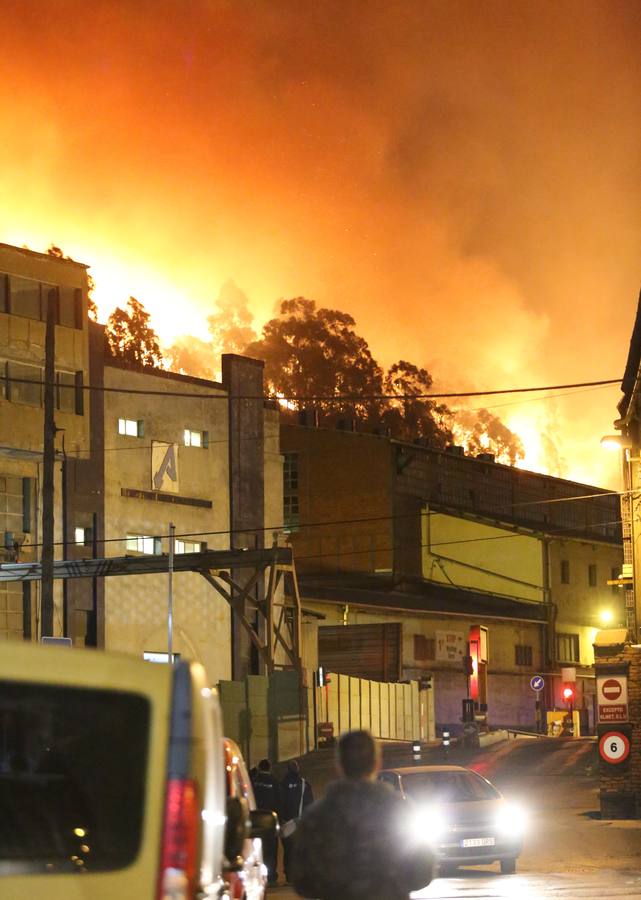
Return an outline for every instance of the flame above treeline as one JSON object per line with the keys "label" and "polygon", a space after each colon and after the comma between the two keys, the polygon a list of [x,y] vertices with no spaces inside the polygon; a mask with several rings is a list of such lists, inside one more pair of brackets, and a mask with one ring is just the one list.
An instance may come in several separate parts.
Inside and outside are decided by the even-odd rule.
{"label": "flame above treeline", "polygon": [[[277,298],[304,295],[325,306],[350,312],[381,363],[407,358],[432,371],[438,388],[477,389],[609,379],[623,372],[641,273],[641,172],[641,10],[636,2],[442,4],[439,0],[407,0],[399,5],[337,0],[301,6],[298,0],[258,0],[250,4],[197,0],[189,5],[121,4],[59,0],[54,17],[44,4],[13,4],[0,32],[0,240],[43,250],[53,242],[92,267],[102,316],[133,294],[146,305],[165,344],[184,332],[207,340],[206,321],[222,284],[232,277],[248,296],[258,324],[271,318]],[[526,465],[597,484],[614,484],[617,472],[600,456],[599,437],[611,430],[619,391],[610,388],[541,402],[498,398],[490,408],[523,439]]]}

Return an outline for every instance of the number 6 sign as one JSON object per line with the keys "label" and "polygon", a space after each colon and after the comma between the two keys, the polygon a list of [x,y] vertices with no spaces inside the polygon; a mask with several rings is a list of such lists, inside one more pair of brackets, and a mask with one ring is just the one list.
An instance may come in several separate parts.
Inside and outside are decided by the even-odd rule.
{"label": "number 6 sign", "polygon": [[612,764],[619,764],[626,760],[630,752],[630,741],[623,733],[615,731],[610,731],[603,734],[599,740],[599,751],[600,755],[605,762]]}

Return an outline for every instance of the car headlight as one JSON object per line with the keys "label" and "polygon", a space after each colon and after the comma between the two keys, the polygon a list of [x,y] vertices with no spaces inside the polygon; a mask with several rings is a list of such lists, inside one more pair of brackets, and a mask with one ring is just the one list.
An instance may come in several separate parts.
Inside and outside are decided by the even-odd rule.
{"label": "car headlight", "polygon": [[495,818],[495,825],[498,832],[505,837],[510,837],[519,838],[525,833],[527,822],[527,814],[524,808],[517,804],[509,803],[505,803],[498,811]]}
{"label": "car headlight", "polygon": [[426,806],[414,810],[411,825],[411,833],[416,841],[427,844],[431,844],[438,843],[443,837],[448,829],[448,823],[445,814],[441,808],[434,806]]}

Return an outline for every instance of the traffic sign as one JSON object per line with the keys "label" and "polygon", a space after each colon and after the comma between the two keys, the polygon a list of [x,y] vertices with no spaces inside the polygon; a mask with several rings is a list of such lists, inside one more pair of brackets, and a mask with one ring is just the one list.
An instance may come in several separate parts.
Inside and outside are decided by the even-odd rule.
{"label": "traffic sign", "polygon": [[537,693],[543,690],[545,682],[543,677],[537,674],[533,676],[530,680],[530,687]]}
{"label": "traffic sign", "polygon": [[628,706],[627,675],[597,675],[596,683],[597,695],[598,720],[603,723],[624,722],[629,720]]}
{"label": "traffic sign", "polygon": [[609,678],[603,682],[601,689],[605,699],[611,701],[615,701],[619,699],[622,693],[622,686],[620,680],[613,678]]}
{"label": "traffic sign", "polygon": [[614,731],[608,731],[601,736],[599,740],[599,752],[601,756],[606,762],[614,765],[619,764],[625,761],[630,753],[630,742],[627,736],[620,732]]}

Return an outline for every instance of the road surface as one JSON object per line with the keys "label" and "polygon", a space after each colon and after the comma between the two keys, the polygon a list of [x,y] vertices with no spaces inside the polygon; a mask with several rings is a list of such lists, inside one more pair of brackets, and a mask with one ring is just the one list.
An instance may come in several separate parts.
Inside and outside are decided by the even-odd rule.
{"label": "road surface", "polygon": [[[506,742],[466,763],[494,782],[506,796],[526,805],[531,812],[528,833],[516,875],[500,876],[497,865],[459,870],[457,877],[436,879],[428,888],[412,895],[415,900],[479,900],[486,897],[507,900],[604,900],[641,897],[641,821],[602,821],[598,814],[598,760],[594,742],[545,739]],[[269,892],[273,900],[293,900],[298,895],[289,887],[279,887]]]}

